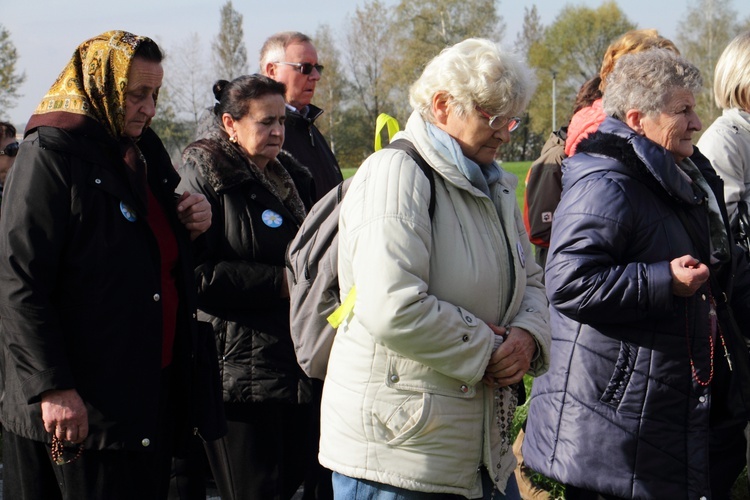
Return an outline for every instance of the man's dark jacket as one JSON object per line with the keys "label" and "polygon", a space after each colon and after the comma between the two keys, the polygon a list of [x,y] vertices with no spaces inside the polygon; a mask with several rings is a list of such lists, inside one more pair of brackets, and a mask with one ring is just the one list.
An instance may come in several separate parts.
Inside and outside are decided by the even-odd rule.
{"label": "man's dark jacket", "polygon": [[287,107],[286,113],[284,150],[309,169],[314,181],[313,202],[315,202],[340,183],[343,179],[341,171],[337,161],[327,142],[314,123],[324,111],[313,105],[308,105],[306,116]]}
{"label": "man's dark jacket", "polygon": [[[152,450],[160,437],[157,432],[162,352],[161,260],[157,242],[148,224],[145,190],[135,182],[121,156],[118,145],[98,127],[83,135],[49,127],[40,127],[28,135],[17,158],[17,166],[6,184],[6,208],[0,221],[0,340],[2,347],[0,417],[4,429],[33,440],[50,442],[41,420],[40,395],[52,389],[76,389],[87,407],[89,423],[86,449]],[[211,345],[210,331],[198,327],[188,232],[177,219],[175,188],[180,181],[160,140],[149,128],[138,143],[148,166],[148,183],[165,212],[177,240],[180,258],[175,274],[179,297],[177,326],[171,370],[176,434],[184,438],[196,428],[207,440],[221,436],[225,428],[220,399],[206,400],[198,385],[219,397],[217,372],[211,372],[211,358],[202,356]]]}

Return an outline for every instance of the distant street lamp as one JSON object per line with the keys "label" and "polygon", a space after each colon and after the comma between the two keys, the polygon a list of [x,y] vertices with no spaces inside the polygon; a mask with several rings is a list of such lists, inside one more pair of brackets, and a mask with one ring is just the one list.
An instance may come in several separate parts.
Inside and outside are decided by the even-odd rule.
{"label": "distant street lamp", "polygon": [[557,72],[552,69],[552,130],[553,132],[557,130],[556,123],[556,76]]}

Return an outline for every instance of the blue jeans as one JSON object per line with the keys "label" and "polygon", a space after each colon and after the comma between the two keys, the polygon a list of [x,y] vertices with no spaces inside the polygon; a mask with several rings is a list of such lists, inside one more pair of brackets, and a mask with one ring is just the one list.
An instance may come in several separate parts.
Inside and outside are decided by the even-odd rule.
{"label": "blue jeans", "polygon": [[[348,477],[334,472],[332,477],[335,500],[465,500],[462,495],[442,493],[428,493],[408,490],[381,483]],[[504,495],[496,490],[487,472],[483,468],[482,473],[483,491],[484,495],[480,500],[521,500],[514,473],[510,475]]]}

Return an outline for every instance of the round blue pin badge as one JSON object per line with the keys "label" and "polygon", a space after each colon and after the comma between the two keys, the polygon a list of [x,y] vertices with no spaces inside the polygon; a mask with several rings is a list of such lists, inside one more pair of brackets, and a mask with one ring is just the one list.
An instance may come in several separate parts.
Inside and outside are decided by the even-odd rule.
{"label": "round blue pin badge", "polygon": [[136,213],[131,209],[128,205],[121,201],[120,204],[120,209],[122,214],[125,218],[127,220],[131,222],[135,222],[137,219]]}
{"label": "round blue pin badge", "polygon": [[283,222],[282,216],[274,211],[267,208],[262,214],[262,221],[269,227],[273,228],[277,228],[281,226]]}

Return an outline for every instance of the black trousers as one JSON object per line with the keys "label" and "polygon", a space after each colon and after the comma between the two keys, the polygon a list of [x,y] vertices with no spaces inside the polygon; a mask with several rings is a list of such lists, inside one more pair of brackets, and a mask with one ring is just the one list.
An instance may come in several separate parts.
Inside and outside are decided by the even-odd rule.
{"label": "black trousers", "polygon": [[[162,500],[167,498],[174,438],[173,420],[174,404],[169,395],[172,370],[168,368],[162,370],[160,385],[160,403],[157,426],[158,435],[153,438],[149,451],[109,450],[97,450],[85,449],[78,460],[64,465],[57,465],[52,461],[50,444],[32,440],[4,430],[3,435],[3,498],[17,500],[120,500],[145,499]],[[67,448],[64,458],[73,458],[77,448]]]}
{"label": "black trousers", "polygon": [[[170,453],[153,453],[116,450],[85,450],[77,461],[64,465],[57,465],[52,462],[50,445],[19,436],[6,430],[3,434],[3,498],[18,500],[98,500],[166,499],[169,477]],[[76,453],[74,448],[64,455],[70,459]]]}
{"label": "black trousers", "polygon": [[309,421],[310,429],[308,437],[309,442],[307,459],[308,461],[307,474],[305,478],[303,500],[333,500],[332,472],[319,464],[318,457],[320,434],[320,413],[323,385],[323,381],[316,379],[311,379],[313,399],[310,418]]}
{"label": "black trousers", "polygon": [[206,452],[222,500],[287,500],[292,497],[304,480],[310,443],[308,437],[311,406],[277,402],[225,404],[228,432],[224,438],[206,443]]}

